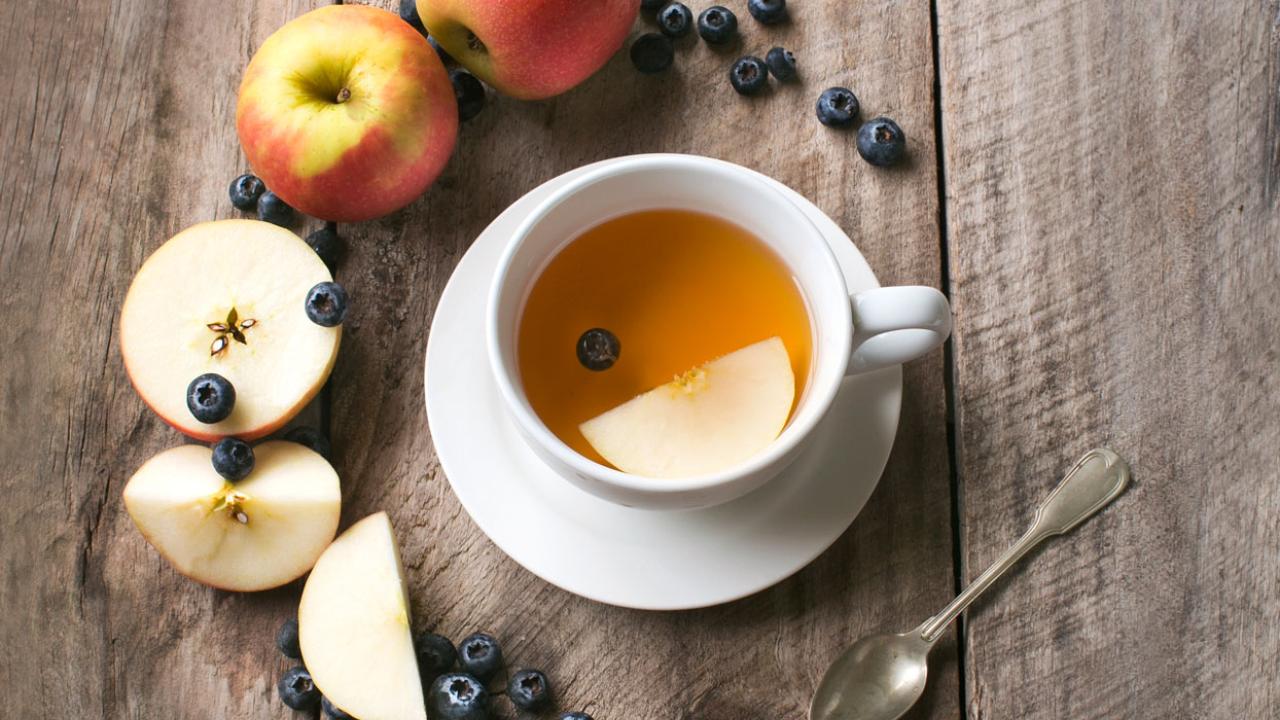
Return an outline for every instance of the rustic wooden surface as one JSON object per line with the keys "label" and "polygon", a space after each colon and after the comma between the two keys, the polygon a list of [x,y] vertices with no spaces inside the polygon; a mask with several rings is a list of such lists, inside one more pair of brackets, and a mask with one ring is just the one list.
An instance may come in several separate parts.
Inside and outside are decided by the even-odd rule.
{"label": "rustic wooden surface", "polygon": [[964,577],[974,578],[1025,525],[1031,509],[1075,457],[1094,445],[1109,444],[1131,460],[1136,485],[1101,516],[1040,553],[973,610],[965,634],[965,685],[970,718],[1275,718],[1280,697],[1280,472],[1280,22],[1280,2],[968,2],[945,0],[938,7],[951,295],[958,322],[954,340],[958,472]]}
{"label": "rustic wooden surface", "polygon": [[[308,415],[328,422],[344,487],[344,526],[378,508],[390,511],[401,538],[419,624],[456,637],[481,628],[499,635],[514,661],[548,670],[567,708],[586,707],[598,718],[799,719],[821,671],[843,645],[868,632],[907,627],[931,613],[1000,551],[1074,454],[1106,442],[1134,460],[1136,488],[1072,539],[1047,548],[985,601],[935,653],[926,700],[910,717],[1270,717],[1278,700],[1280,504],[1274,467],[1280,449],[1280,289],[1280,9],[1275,1],[1188,2],[1164,9],[1085,2],[965,2],[793,0],[791,24],[763,33],[735,0],[751,52],[782,44],[798,52],[804,81],[750,101],[733,95],[724,76],[733,56],[689,41],[667,76],[639,78],[621,55],[581,88],[553,101],[525,104],[498,98],[461,132],[458,151],[440,182],[416,204],[381,221],[343,228],[352,250],[338,273],[356,300],[330,393]],[[471,240],[500,210],[542,180],[592,160],[641,151],[695,152],[732,160],[773,175],[815,201],[852,235],[884,283],[943,284],[953,295],[958,323],[950,368],[939,354],[906,367],[902,425],[887,472],[867,508],[839,542],[811,566],[773,589],[716,609],[655,615],[582,601],[531,576],[495,549],[462,512],[435,460],[422,406],[422,355],[437,297]],[[225,185],[245,167],[233,129],[235,88],[248,57],[275,27],[324,0],[222,2],[11,0],[0,11],[0,250],[0,453],[9,492],[0,508],[0,690],[7,717],[289,718],[273,689],[283,667],[271,637],[297,601],[298,586],[250,596],[213,591],[180,578],[137,534],[119,502],[123,482],[151,454],[183,441],[139,402],[124,374],[113,327],[132,273],[163,240],[192,222],[233,216]],[[854,87],[868,113],[896,116],[912,140],[909,165],[877,173],[855,156],[851,136],[824,129],[811,116],[816,93],[834,83]],[[954,471],[948,449],[948,419],[956,420]],[[943,148],[935,148],[935,100],[939,100]],[[955,391],[950,415],[944,383],[950,369]]]}

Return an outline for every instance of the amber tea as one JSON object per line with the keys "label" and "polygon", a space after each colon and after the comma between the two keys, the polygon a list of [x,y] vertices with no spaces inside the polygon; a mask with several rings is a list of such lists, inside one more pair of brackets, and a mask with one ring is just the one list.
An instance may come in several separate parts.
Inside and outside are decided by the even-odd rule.
{"label": "amber tea", "polygon": [[[715,216],[681,210],[648,210],[613,218],[582,233],[554,256],[534,282],[524,306],[518,332],[517,352],[521,384],[533,409],[548,428],[575,451],[606,465],[577,428],[580,424],[699,365],[770,337],[779,337],[785,346],[795,377],[795,399],[800,399],[810,370],[812,329],[804,297],[788,265],[750,231]],[[588,370],[579,360],[575,347],[581,334],[590,328],[606,328],[620,340],[619,360],[605,371]]]}

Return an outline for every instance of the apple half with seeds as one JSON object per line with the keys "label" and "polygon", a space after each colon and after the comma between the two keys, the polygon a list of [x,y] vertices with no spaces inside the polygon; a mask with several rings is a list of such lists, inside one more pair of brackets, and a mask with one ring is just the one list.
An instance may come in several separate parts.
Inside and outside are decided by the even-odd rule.
{"label": "apple half with seeds", "polygon": [[656,478],[692,477],[724,470],[757,454],[776,439],[790,415],[795,393],[794,375],[786,348],[780,338],[773,337],[737,350],[684,373],[670,381],[579,425],[579,429],[594,449],[610,463],[626,473]]}
{"label": "apple half with seeds", "polygon": [[122,492],[126,509],[143,536],[181,573],[207,585],[231,591],[260,591],[285,584],[308,572],[335,536],[339,522],[341,497],[338,475],[322,456],[301,444],[285,441],[269,441],[254,447],[255,465],[248,477],[232,484],[214,471],[211,449],[200,445],[184,445],[161,452],[138,468]]}
{"label": "apple half with seeds", "polygon": [[[323,261],[302,239],[287,229],[256,220],[224,220],[193,225],[161,245],[141,266],[132,283],[121,310],[121,349],[127,373],[140,397],[165,421],[188,436],[209,442],[228,435],[248,439],[264,436],[284,425],[314,397],[328,377],[336,359],[341,336],[341,327],[322,327],[309,319],[304,305],[309,289],[332,278]],[[187,404],[188,385],[198,377],[210,373],[221,375],[234,389],[234,404],[226,418],[210,423],[200,422]]]}
{"label": "apple half with seeds", "polygon": [[424,699],[411,630],[410,605],[398,547],[390,520],[383,511],[360,520],[336,539],[317,561],[306,582],[298,610],[299,640],[304,662],[316,686],[332,704],[351,715],[366,720],[427,720]]}

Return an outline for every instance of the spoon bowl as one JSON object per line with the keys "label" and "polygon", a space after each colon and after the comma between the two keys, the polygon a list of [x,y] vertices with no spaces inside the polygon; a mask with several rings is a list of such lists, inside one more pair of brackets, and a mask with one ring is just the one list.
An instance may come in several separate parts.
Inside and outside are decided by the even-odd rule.
{"label": "spoon bowl", "polygon": [[923,640],[918,629],[909,633],[875,635],[863,638],[850,647],[829,667],[812,700],[809,717],[827,720],[895,720],[908,711],[922,694],[926,684],[928,651],[933,644]]}

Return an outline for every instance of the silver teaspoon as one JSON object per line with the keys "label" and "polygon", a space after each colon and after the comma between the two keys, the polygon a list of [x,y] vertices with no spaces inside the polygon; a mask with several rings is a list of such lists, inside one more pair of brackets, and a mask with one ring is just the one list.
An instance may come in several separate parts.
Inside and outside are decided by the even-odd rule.
{"label": "silver teaspoon", "polygon": [[809,720],[896,720],[917,701],[925,688],[928,652],[946,627],[978,597],[1029,551],[1047,538],[1070,531],[1121,494],[1129,482],[1130,472],[1127,463],[1111,450],[1102,448],[1089,451],[1075,465],[1038,508],[1030,526],[1023,536],[942,611],[907,633],[875,635],[861,639],[847,649],[827,670],[812,700],[809,712]]}

